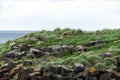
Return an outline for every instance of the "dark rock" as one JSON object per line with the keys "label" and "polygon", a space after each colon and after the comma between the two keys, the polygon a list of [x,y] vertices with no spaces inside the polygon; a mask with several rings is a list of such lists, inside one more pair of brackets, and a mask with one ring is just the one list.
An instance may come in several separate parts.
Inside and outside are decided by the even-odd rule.
{"label": "dark rock", "polygon": [[31,48],[30,50],[30,54],[32,54],[36,57],[39,58],[37,57],[41,57],[45,55],[42,51],[37,49]]}
{"label": "dark rock", "polygon": [[77,74],[81,72],[84,72],[85,68],[82,64],[75,64],[73,67],[75,75],[76,74]]}
{"label": "dark rock", "polygon": [[45,74],[43,73],[48,73],[49,70],[47,69],[49,68],[43,67],[40,69],[40,76],[43,76]]}
{"label": "dark rock", "polygon": [[27,51],[32,47],[27,44],[23,44],[25,45],[21,45],[21,48],[20,46],[19,51]]}
{"label": "dark rock", "polygon": [[69,76],[74,74],[74,70],[72,69],[68,69],[67,67],[63,66],[62,69],[62,76]]}
{"label": "dark rock", "polygon": [[0,79],[4,77],[4,74],[8,72],[8,70],[4,69],[5,70],[1,70],[0,73]]}
{"label": "dark rock", "polygon": [[33,64],[33,63],[34,62],[30,61],[27,60],[23,62],[23,66],[29,66]]}
{"label": "dark rock", "polygon": [[67,77],[62,77],[62,80],[73,80],[73,77],[71,76],[65,76]]}
{"label": "dark rock", "polygon": [[86,44],[88,46],[94,46],[100,44],[107,44],[109,42],[102,40],[98,40],[96,41],[91,41]]}
{"label": "dark rock", "polygon": [[44,41],[46,39],[44,37],[40,35],[40,37],[39,35],[37,39],[40,41]]}
{"label": "dark rock", "polygon": [[7,53],[4,55],[4,61],[5,61],[9,58],[16,60],[18,60],[22,58],[22,56],[16,52],[15,51],[11,51]]}
{"label": "dark rock", "polygon": [[14,68],[17,64],[17,63],[10,62],[5,64],[0,68],[0,70],[2,70],[7,69],[5,70],[9,71]]}
{"label": "dark rock", "polygon": [[29,78],[29,74],[32,73],[33,73],[34,69],[30,68],[29,69],[22,67],[24,68],[20,68],[22,69],[18,72],[18,80],[27,80]]}
{"label": "dark rock", "polygon": [[27,80],[42,80],[41,76],[35,76],[30,79]]}
{"label": "dark rock", "polygon": [[54,75],[51,73],[46,73],[44,76],[43,75],[41,80],[58,80],[58,77]]}
{"label": "dark rock", "polygon": [[116,56],[117,66],[118,67],[120,67],[120,56],[118,56],[117,58]]}
{"label": "dark rock", "polygon": [[51,65],[49,68],[49,72],[52,72],[54,74],[62,74],[62,66],[60,65]]}
{"label": "dark rock", "polygon": [[99,80],[111,80],[111,78],[109,74],[110,73],[106,73],[102,74],[102,75]]}

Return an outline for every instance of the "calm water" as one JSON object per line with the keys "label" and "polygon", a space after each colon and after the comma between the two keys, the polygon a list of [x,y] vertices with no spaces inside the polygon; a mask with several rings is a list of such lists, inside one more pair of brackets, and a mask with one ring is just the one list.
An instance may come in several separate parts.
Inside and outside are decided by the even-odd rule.
{"label": "calm water", "polygon": [[13,40],[14,39],[22,36],[28,33],[33,32],[31,31],[0,31],[0,43],[3,43],[9,40]]}

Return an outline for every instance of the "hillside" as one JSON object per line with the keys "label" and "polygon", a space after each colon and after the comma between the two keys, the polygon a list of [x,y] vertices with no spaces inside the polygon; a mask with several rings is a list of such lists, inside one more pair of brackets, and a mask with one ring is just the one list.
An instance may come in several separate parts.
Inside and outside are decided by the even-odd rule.
{"label": "hillside", "polygon": [[66,28],[64,29],[57,28],[53,31],[48,31],[44,30],[37,32],[27,34],[22,37],[16,39],[11,41],[7,41],[6,43],[2,44],[0,44],[0,66],[1,64],[0,71],[0,80],[111,80],[120,80],[120,33],[120,29],[112,29],[114,30],[107,29],[103,29],[105,30],[91,32],[83,31],[79,29],[78,30]]}

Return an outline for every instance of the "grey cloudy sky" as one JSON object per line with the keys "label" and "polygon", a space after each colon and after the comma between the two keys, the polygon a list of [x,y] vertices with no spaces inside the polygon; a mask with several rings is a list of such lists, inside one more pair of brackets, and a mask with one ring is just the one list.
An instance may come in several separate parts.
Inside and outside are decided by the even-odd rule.
{"label": "grey cloudy sky", "polygon": [[57,27],[66,28],[64,27],[75,28],[79,28],[85,30],[94,30],[106,28],[120,28],[120,0],[0,0],[0,30],[36,30],[47,29],[52,30]]}

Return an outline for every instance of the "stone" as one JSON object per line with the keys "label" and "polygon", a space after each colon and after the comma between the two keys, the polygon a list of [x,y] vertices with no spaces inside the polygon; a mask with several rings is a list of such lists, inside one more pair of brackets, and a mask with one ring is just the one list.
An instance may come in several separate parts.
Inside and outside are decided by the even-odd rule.
{"label": "stone", "polygon": [[102,40],[97,40],[95,41],[91,41],[86,44],[86,45],[90,47],[90,46],[94,46],[100,44],[107,44],[109,42]]}
{"label": "stone", "polygon": [[28,60],[27,60],[23,62],[23,66],[29,66],[33,64],[33,62]]}
{"label": "stone", "polygon": [[85,68],[82,64],[78,63],[76,63],[75,65],[74,63],[73,70],[74,68],[74,73],[77,74],[81,72],[84,72]]}
{"label": "stone", "polygon": [[82,46],[84,45],[79,45],[75,47],[75,52],[81,53],[86,52],[86,48],[84,47]]}
{"label": "stone", "polygon": [[37,49],[31,48],[30,50],[30,54],[34,55],[37,59],[38,58],[41,57],[45,55],[42,51]]}
{"label": "stone", "polygon": [[74,74],[74,70],[72,69],[68,69],[67,67],[63,66],[62,69],[62,76],[69,76]]}
{"label": "stone", "polygon": [[111,80],[111,78],[109,74],[110,73],[105,73],[103,74],[102,74],[99,80]]}
{"label": "stone", "polygon": [[37,39],[40,41],[44,41],[46,39],[44,37],[40,35],[39,37],[38,35]]}
{"label": "stone", "polygon": [[34,69],[30,68],[29,69],[24,67],[23,68],[22,67],[20,71],[19,69],[18,76],[18,80],[27,80],[29,78],[29,74],[32,73],[33,73]]}
{"label": "stone", "polygon": [[109,52],[104,52],[103,54],[103,58],[107,58],[112,57],[112,54]]}
{"label": "stone", "polygon": [[54,74],[62,74],[62,65],[51,65],[49,68],[49,72],[53,73]]}
{"label": "stone", "polygon": [[116,59],[117,63],[117,67],[120,67],[120,56],[117,56]]}

